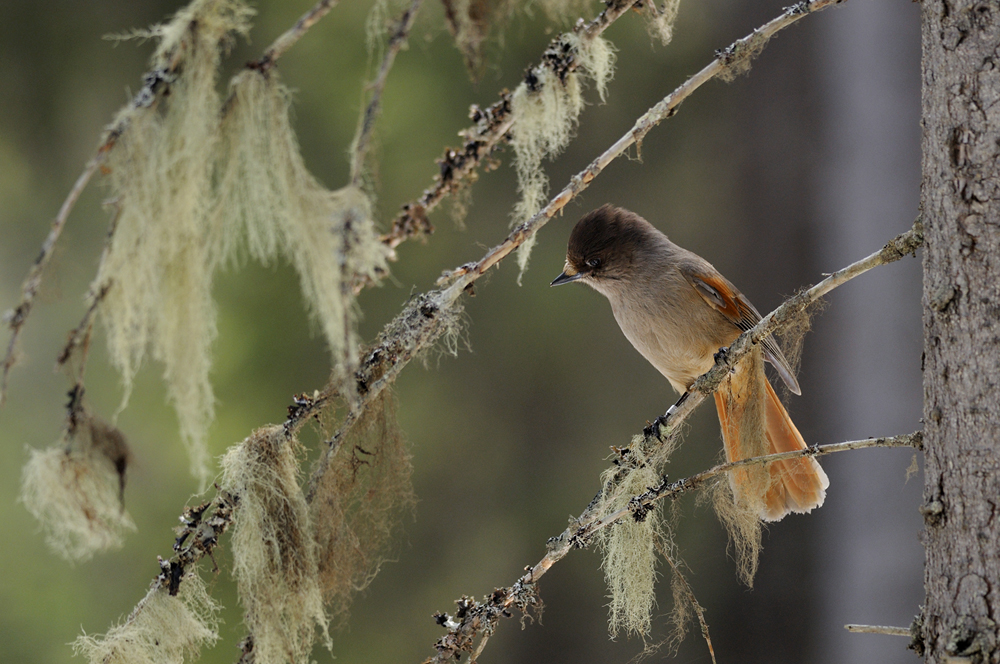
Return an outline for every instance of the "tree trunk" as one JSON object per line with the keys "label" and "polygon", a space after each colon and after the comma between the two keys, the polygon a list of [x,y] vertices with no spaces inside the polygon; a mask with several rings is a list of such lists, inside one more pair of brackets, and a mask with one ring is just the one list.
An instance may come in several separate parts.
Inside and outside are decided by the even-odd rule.
{"label": "tree trunk", "polygon": [[1000,63],[994,63],[1000,43],[1000,8],[997,3],[968,0],[925,0],[922,9],[923,70],[923,173],[922,200],[926,238],[924,261],[924,391],[925,447],[924,532],[926,601],[923,616],[923,641],[927,662],[1000,662],[1000,519],[995,519],[1000,494],[1000,264]]}

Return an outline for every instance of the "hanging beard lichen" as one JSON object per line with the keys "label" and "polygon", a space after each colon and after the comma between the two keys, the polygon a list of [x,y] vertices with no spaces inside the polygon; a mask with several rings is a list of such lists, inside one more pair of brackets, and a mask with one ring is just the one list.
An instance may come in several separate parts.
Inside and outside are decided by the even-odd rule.
{"label": "hanging beard lichen", "polygon": [[87,658],[91,664],[181,664],[185,661],[196,661],[203,645],[213,645],[218,639],[217,627],[219,607],[208,594],[195,566],[188,567],[182,578],[177,596],[170,596],[165,587],[154,586],[125,621],[111,629],[103,636],[79,636],[73,644],[74,652]]}
{"label": "hanging beard lichen", "polygon": [[272,69],[266,76],[257,71],[246,71],[235,78],[231,86],[229,106],[223,121],[221,150],[218,165],[218,192],[213,218],[216,253],[223,259],[238,260],[244,250],[264,264],[274,260],[279,252],[287,257],[298,271],[304,295],[330,346],[336,379],[344,379],[353,372],[357,344],[354,332],[353,286],[359,278],[375,279],[385,270],[388,251],[378,240],[368,198],[360,189],[350,186],[332,192],[323,187],[307,170],[289,121],[290,94]]}
{"label": "hanging beard lichen", "polygon": [[282,426],[259,429],[223,457],[222,487],[238,498],[232,529],[233,570],[245,612],[245,622],[254,637],[255,661],[259,664],[308,664],[318,626],[329,648],[328,622],[318,581],[316,547],[309,509],[300,487],[299,456],[301,447],[295,438],[286,437]]}
{"label": "hanging beard lichen", "polygon": [[206,220],[211,204],[211,171],[216,143],[220,102],[215,87],[219,57],[235,33],[246,34],[251,10],[234,0],[197,0],[177,14],[170,23],[151,32],[161,40],[152,60],[152,70],[176,72],[168,82],[170,95],[147,106],[133,104],[123,110],[115,124],[124,124],[127,128],[105,160],[114,204],[118,212],[115,234],[90,292],[97,293],[110,284],[101,307],[112,362],[120,371],[125,389],[122,407],[127,403],[133,381],[148,348],[163,365],[168,397],[178,413],[181,437],[190,453],[192,471],[203,487],[209,475],[206,435],[214,414],[214,398],[209,378],[211,344],[216,333],[215,312],[211,296],[212,258],[208,250]]}
{"label": "hanging beard lichen", "polygon": [[650,35],[658,39],[665,46],[671,42],[674,34],[674,26],[679,10],[680,0],[663,0],[662,5],[657,5],[656,0],[650,0],[643,4],[642,10],[646,15],[648,21],[647,25]]}
{"label": "hanging beard lichen", "polygon": [[[725,527],[735,551],[739,577],[748,585],[752,587],[761,548],[762,514],[766,513],[767,493],[780,484],[779,466],[775,464],[756,464],[733,469],[713,484],[711,491],[713,505],[718,517]],[[727,450],[727,461],[757,457],[770,453],[771,446],[767,438],[765,406],[766,390],[762,351],[756,346],[736,367],[733,374],[724,381],[717,392],[727,403],[727,416],[719,419],[726,439],[735,443],[736,450]]]}
{"label": "hanging beard lichen", "polygon": [[474,80],[478,79],[483,69],[483,54],[484,44],[492,32],[501,30],[503,25],[513,11],[516,4],[515,0],[443,0],[446,24],[458,49],[464,56],[469,73]]}
{"label": "hanging beard lichen", "polygon": [[135,531],[135,525],[122,504],[125,475],[129,454],[127,443],[120,431],[86,412],[81,408],[72,411],[61,444],[45,450],[33,450],[22,472],[21,500],[29,512],[40,522],[48,545],[59,555],[70,561],[87,560],[96,552],[122,547],[126,531]]}
{"label": "hanging beard lichen", "polygon": [[[614,637],[622,630],[629,634],[646,635],[650,632],[652,610],[655,604],[656,556],[656,545],[672,547],[671,540],[663,526],[660,508],[656,503],[638,520],[631,515],[623,518],[610,527],[599,531],[599,542],[604,553],[603,568],[610,593],[609,614],[609,628]],[[616,466],[602,474],[603,495],[597,512],[602,518],[627,507],[631,499],[659,483],[659,478],[651,459],[641,458],[640,446],[635,442],[630,448],[634,467],[626,476],[616,483],[615,478],[622,471]]]}
{"label": "hanging beard lichen", "polygon": [[339,442],[339,448],[312,490],[312,522],[316,524],[320,582],[332,615],[343,615],[353,596],[368,585],[388,558],[388,549],[401,516],[413,508],[415,502],[411,481],[412,466],[408,447],[396,420],[395,399],[387,388],[375,399]]}
{"label": "hanging beard lichen", "polygon": [[[512,223],[517,224],[529,219],[540,210],[548,194],[548,179],[541,166],[543,159],[556,156],[568,145],[584,106],[581,76],[585,76],[592,81],[601,99],[605,99],[606,87],[613,73],[614,54],[610,43],[599,37],[586,39],[572,33],[562,35],[559,42],[548,50],[556,58],[565,58],[572,53],[577,63],[577,70],[565,72],[561,78],[547,65],[536,67],[514,91],[511,100],[511,111],[514,124],[511,142],[515,151],[515,162],[520,198],[512,213]],[[521,275],[525,271],[535,239],[533,235],[518,248],[518,263]]]}

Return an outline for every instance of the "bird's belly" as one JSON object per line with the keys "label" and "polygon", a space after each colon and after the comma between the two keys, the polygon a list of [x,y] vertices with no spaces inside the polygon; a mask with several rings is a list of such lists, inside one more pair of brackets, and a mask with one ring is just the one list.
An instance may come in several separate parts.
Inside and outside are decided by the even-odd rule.
{"label": "bird's belly", "polygon": [[620,317],[616,311],[616,318],[623,332],[631,343],[660,373],[664,375],[678,393],[684,393],[697,377],[709,370],[714,363],[714,355],[725,342],[716,343],[692,335],[690,325],[679,325],[661,320],[657,327],[633,323],[636,317],[628,316]]}

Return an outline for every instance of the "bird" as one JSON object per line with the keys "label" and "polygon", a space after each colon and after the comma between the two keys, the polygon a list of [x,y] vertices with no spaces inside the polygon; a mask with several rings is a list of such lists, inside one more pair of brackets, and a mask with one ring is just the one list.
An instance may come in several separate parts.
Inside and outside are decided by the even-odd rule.
{"label": "bird", "polygon": [[[707,260],[671,242],[667,236],[642,217],[626,209],[607,204],[581,217],[570,234],[564,270],[550,285],[555,286],[573,282],[584,283],[605,296],[623,333],[640,354],[664,375],[683,400],[697,378],[712,367],[717,353],[726,349],[740,335],[762,319],[748,299]],[[791,393],[799,395],[802,389],[775,339],[769,335],[742,361],[714,394],[728,462],[755,456],[803,449],[807,446],[764,373],[763,360],[773,365]],[[778,521],[789,513],[805,513],[822,505],[830,482],[818,462],[809,456],[770,463],[763,483],[753,481],[753,474],[743,470],[728,474],[735,498],[756,506],[763,521]]]}

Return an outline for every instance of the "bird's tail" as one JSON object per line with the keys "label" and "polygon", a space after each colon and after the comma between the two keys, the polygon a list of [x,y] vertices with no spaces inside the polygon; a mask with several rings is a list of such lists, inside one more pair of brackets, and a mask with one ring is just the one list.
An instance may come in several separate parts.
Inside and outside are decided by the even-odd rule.
{"label": "bird's tail", "polygon": [[[807,445],[764,375],[758,377],[765,387],[764,394],[750,388],[754,379],[744,373],[741,389],[731,390],[721,389],[714,394],[722,430],[727,460],[733,461],[757,455],[785,452],[804,449]],[[761,503],[760,516],[764,521],[778,521],[790,512],[805,513],[823,504],[830,479],[812,456],[771,462],[766,474],[749,468],[730,471],[730,482],[737,498]],[[756,404],[748,403],[754,400],[751,394],[759,395]],[[737,382],[737,376],[733,376],[733,383]]]}

